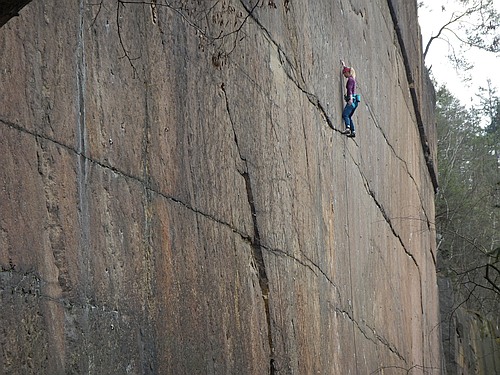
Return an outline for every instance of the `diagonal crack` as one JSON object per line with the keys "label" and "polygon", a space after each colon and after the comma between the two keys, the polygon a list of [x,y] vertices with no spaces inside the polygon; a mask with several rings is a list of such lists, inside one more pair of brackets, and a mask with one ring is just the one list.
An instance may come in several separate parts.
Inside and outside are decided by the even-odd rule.
{"label": "diagonal crack", "polygon": [[249,9],[244,3],[243,1],[240,1],[242,5],[253,20],[263,31],[266,37],[276,48],[282,66],[287,76],[296,86],[300,90],[305,94],[311,104],[319,110],[321,115],[330,128],[339,132],[341,132],[341,130],[335,128],[331,120],[324,107],[317,96],[305,88],[305,83],[300,83],[296,76],[302,76],[296,72],[297,70],[283,49],[272,37],[269,31],[265,27],[257,18],[253,12],[253,9]]}
{"label": "diagonal crack", "polygon": [[[379,131],[384,139],[384,140],[394,156],[402,163],[406,172],[412,181],[416,188],[420,202],[422,207],[425,207],[421,193],[417,183],[414,177],[411,173],[409,169],[407,161],[402,158],[402,157],[398,155],[394,147],[390,142],[386,134],[380,125],[376,115],[373,110],[371,106],[365,101],[365,105],[369,112],[373,120],[374,125]],[[430,231],[432,224],[426,210],[422,210],[426,220],[427,226]]]}
{"label": "diagonal crack", "polygon": [[[297,78],[298,75],[297,70],[283,49],[272,37],[270,33],[260,21],[256,17],[253,12],[253,9],[249,9],[242,1],[243,6],[257,25],[263,30],[268,40],[274,45],[277,50],[280,62],[286,75],[296,86],[300,90],[304,93],[311,104],[318,109],[321,115],[329,127],[341,133],[341,130],[335,128],[331,119],[317,95],[313,94],[305,87],[305,83],[301,83]],[[418,186],[413,176],[410,172],[406,161],[399,156],[389,141],[386,135],[382,130],[378,123],[371,107],[367,105],[371,115],[374,120],[377,127],[381,132],[386,142],[397,159],[402,162],[406,171],[415,185]],[[423,212],[426,218],[428,227],[431,228],[431,223],[426,211]],[[421,203],[423,200],[419,190],[417,189]]]}
{"label": "diagonal crack", "polygon": [[0,124],[4,124],[10,128],[34,137],[36,139],[41,139],[52,143],[79,157],[95,166],[102,168],[122,177],[136,182],[144,186],[148,192],[156,194],[161,197],[181,205],[185,208],[195,213],[203,216],[211,220],[229,228],[235,233],[239,234],[243,239],[248,240],[250,239],[249,235],[234,227],[234,225],[203,211],[173,196],[164,193],[152,187],[149,181],[143,177],[138,177],[126,172],[85,155],[74,148],[58,141],[52,138],[27,129],[6,120],[0,118]]}
{"label": "diagonal crack", "polygon": [[407,248],[402,238],[393,225],[390,217],[385,210],[382,204],[378,200],[374,191],[370,186],[369,182],[362,172],[360,165],[357,163],[351,155],[351,159],[353,163],[357,166],[360,175],[363,180],[363,183],[367,192],[372,198],[375,204],[378,208],[384,219],[388,225],[395,238],[397,238],[401,246],[405,252],[412,260],[418,270],[420,286],[420,299],[421,309],[422,315],[424,312],[423,304],[422,287],[422,277],[420,267],[416,259],[413,255]]}
{"label": "diagonal crack", "polygon": [[342,300],[339,288],[330,277],[319,265],[314,262],[302,252],[301,253],[305,260],[299,258],[281,249],[273,248],[269,247],[265,245],[261,245],[263,249],[269,252],[279,256],[289,258],[310,270],[313,273],[317,276],[321,275],[326,279],[328,283],[334,287],[337,293],[337,295],[340,301]]}
{"label": "diagonal crack", "polygon": [[[247,160],[242,156],[232,118],[226,93],[223,87],[226,102],[226,106],[233,129],[234,137],[240,158],[246,169],[240,172],[245,181],[248,201],[251,210],[253,225],[253,237],[239,231],[230,224],[222,220],[201,211],[173,197],[152,189],[145,176],[139,177],[128,174],[104,163],[86,156],[84,147],[76,149],[45,136],[0,119],[0,121],[8,126],[32,135],[37,138],[42,138],[53,142],[93,164],[109,170],[124,177],[132,179],[144,185],[146,189],[179,204],[192,211],[230,228],[252,244],[253,257],[259,274],[259,281],[266,310],[266,316],[268,324],[268,334],[270,349],[270,371],[273,375],[276,371],[273,358],[274,348],[271,326],[271,320],[269,308],[269,282],[263,255],[263,250],[282,256],[288,257],[309,269],[315,274],[320,273],[338,290],[336,285],[320,267],[304,255],[305,261],[278,249],[272,249],[262,244],[259,231],[251,177],[249,173]],[[335,129],[331,120],[318,97],[307,90],[304,85],[297,80],[295,69],[283,50],[272,38],[270,34],[256,18],[250,9],[246,9],[250,16],[264,31],[267,36],[277,49],[285,72],[289,78],[307,97],[310,103],[318,109],[328,126],[335,130],[341,132]],[[394,234],[399,240],[404,250],[413,260],[421,278],[419,266],[412,254],[407,250],[401,238],[393,226],[391,220],[376,197],[368,182],[362,173],[359,165],[357,165],[364,182],[367,191],[373,199]],[[375,335],[376,340],[386,346],[400,358],[404,360],[397,350],[382,337]],[[337,309],[338,312],[346,313],[362,333],[369,339],[366,332],[347,312]]]}
{"label": "diagonal crack", "polygon": [[[296,86],[300,90],[304,93],[311,104],[318,109],[321,115],[329,127],[339,132],[342,131],[335,128],[330,118],[318,97],[305,88],[305,84],[298,82],[296,70],[293,64],[279,44],[274,40],[269,32],[252,13],[251,17],[264,32],[269,41],[276,47],[282,66],[287,76]],[[367,107],[374,120],[377,127],[381,132],[387,144],[396,158],[402,162],[406,171],[415,185],[418,186],[413,175],[410,173],[407,162],[399,156],[378,123],[371,107],[367,105]],[[426,218],[428,227],[431,228],[431,223],[426,211],[423,212]],[[417,189],[420,200],[422,204],[423,199],[418,189]],[[249,11],[245,6],[244,4],[242,5]]]}
{"label": "diagonal crack", "polygon": [[375,329],[367,325],[364,321],[361,323],[354,319],[348,311],[342,310],[336,307],[335,310],[338,313],[348,317],[348,318],[361,333],[366,339],[372,342],[376,345],[381,344],[385,346],[389,351],[393,353],[401,360],[407,363],[407,360],[400,354],[395,345],[391,343],[384,337],[377,333]]}
{"label": "diagonal crack", "polygon": [[[321,115],[329,127],[339,132],[342,131],[335,128],[334,125],[317,95],[313,94],[306,88],[304,83],[299,82],[297,78],[298,75],[294,66],[281,47],[272,37],[270,33],[247,7],[242,3],[245,8],[259,27],[263,30],[265,35],[277,50],[280,62],[287,77],[294,83],[296,87],[304,93],[311,104],[318,109]],[[368,192],[375,202],[394,235],[399,241],[406,254],[412,259],[418,271],[420,283],[421,286],[421,273],[420,268],[415,258],[407,249],[402,239],[393,226],[390,218],[385,211],[383,207],[377,199],[367,180],[361,171],[360,166],[356,164],[364,181],[365,187]],[[396,157],[404,163],[407,172],[415,184],[417,183],[411,174],[405,161],[397,155],[392,145],[388,141],[384,133],[383,135],[387,143]],[[292,256],[281,250],[273,249],[268,250],[281,255],[290,257],[312,270],[312,268],[297,258]],[[405,360],[397,351],[394,346],[388,345],[387,340],[383,339],[378,335],[377,340],[383,343],[400,358]],[[329,278],[319,267],[308,259],[309,262],[326,277],[329,282],[336,287],[334,283]],[[364,333],[359,324],[351,318],[358,328]],[[421,309],[423,313],[423,303],[421,297]],[[426,212],[425,214],[429,226],[429,222]],[[422,198],[419,193],[419,197],[422,202]]]}

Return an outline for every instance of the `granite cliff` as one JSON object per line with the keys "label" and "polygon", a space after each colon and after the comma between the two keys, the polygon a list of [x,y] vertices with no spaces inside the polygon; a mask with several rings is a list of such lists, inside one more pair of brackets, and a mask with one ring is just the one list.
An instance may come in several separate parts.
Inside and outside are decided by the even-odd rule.
{"label": "granite cliff", "polygon": [[[33,1],[0,29],[0,221],[1,373],[6,374],[388,374],[440,374],[439,308],[435,267],[434,193],[436,188],[433,89],[423,66],[415,0],[319,0],[314,2],[237,0],[124,2],[123,0]],[[358,132],[354,140],[340,134],[344,84],[339,59],[355,67],[362,101],[355,116]]]}

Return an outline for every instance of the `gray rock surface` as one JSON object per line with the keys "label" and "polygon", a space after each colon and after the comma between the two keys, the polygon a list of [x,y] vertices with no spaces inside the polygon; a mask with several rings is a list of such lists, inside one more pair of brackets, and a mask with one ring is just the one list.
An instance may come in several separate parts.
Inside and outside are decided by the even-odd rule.
{"label": "gray rock surface", "polygon": [[19,16],[19,12],[29,3],[32,1],[30,0],[0,0],[0,27],[4,26],[11,18]]}
{"label": "gray rock surface", "polygon": [[[415,1],[318,0],[314,2],[274,1],[153,1],[149,4],[126,4],[112,0],[81,2],[34,1],[0,31],[0,115],[0,294],[1,360],[3,373],[72,374],[363,374],[440,373],[439,310],[435,266],[434,191],[437,187],[432,87],[423,68]],[[339,59],[355,67],[362,101],[356,113],[357,137],[352,139],[340,134],[344,84]]]}
{"label": "gray rock surface", "polygon": [[455,296],[452,287],[452,281],[448,278],[438,274],[438,281],[440,297],[441,322],[440,326],[443,344],[443,359],[445,363],[443,374],[449,375],[460,374],[500,374],[500,327],[493,322],[491,317],[483,316],[480,312],[465,308],[463,300]]}

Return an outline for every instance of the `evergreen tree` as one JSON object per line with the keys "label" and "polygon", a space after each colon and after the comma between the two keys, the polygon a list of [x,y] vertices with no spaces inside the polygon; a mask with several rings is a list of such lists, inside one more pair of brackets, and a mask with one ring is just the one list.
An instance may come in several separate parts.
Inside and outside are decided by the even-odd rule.
{"label": "evergreen tree", "polygon": [[[490,90],[487,95],[483,95],[483,108],[479,110],[468,110],[444,88],[439,88],[437,95],[438,165],[439,169],[440,189],[436,202],[436,224],[438,239],[438,268],[441,275],[448,277],[452,280],[457,305],[463,305],[467,308],[478,312],[482,316],[497,320],[500,309],[500,235],[499,231],[500,209],[500,181],[499,146],[500,124],[499,99],[493,96]],[[480,126],[484,114],[488,120],[488,126],[484,129]]]}

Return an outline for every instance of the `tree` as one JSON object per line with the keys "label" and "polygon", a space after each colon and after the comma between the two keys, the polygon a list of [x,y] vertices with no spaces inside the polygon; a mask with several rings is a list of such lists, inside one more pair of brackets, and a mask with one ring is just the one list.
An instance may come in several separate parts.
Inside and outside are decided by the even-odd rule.
{"label": "tree", "polygon": [[491,145],[492,152],[496,155],[498,161],[500,164],[500,99],[496,95],[496,89],[492,86],[491,81],[488,80],[487,84],[487,88],[481,88],[480,91],[482,95],[481,106],[485,115],[488,120],[485,130]]}
{"label": "tree", "polygon": [[[500,235],[499,227],[500,213],[500,166],[498,157],[499,99],[486,96],[481,100],[490,102],[494,107],[484,107],[484,110],[467,110],[444,88],[440,88],[437,93],[438,160],[440,182],[440,190],[436,202],[436,224],[438,239],[438,269],[440,274],[451,279],[457,303],[478,312],[483,316],[493,319],[499,319],[497,312],[500,310]],[[484,131],[479,125],[481,112],[490,114],[490,126]]]}
{"label": "tree", "polygon": [[[458,68],[466,70],[473,66],[464,58],[463,52],[467,49],[472,48],[477,48],[494,53],[500,52],[500,36],[498,32],[500,29],[500,14],[498,10],[495,6],[495,0],[456,0],[453,2],[443,2],[441,6],[441,10],[442,15],[446,20],[432,35],[427,42],[424,49],[424,60],[426,57],[430,48],[435,40],[440,39],[446,41],[450,48],[449,58],[454,64]],[[426,2],[421,0],[418,7],[424,7]]]}

